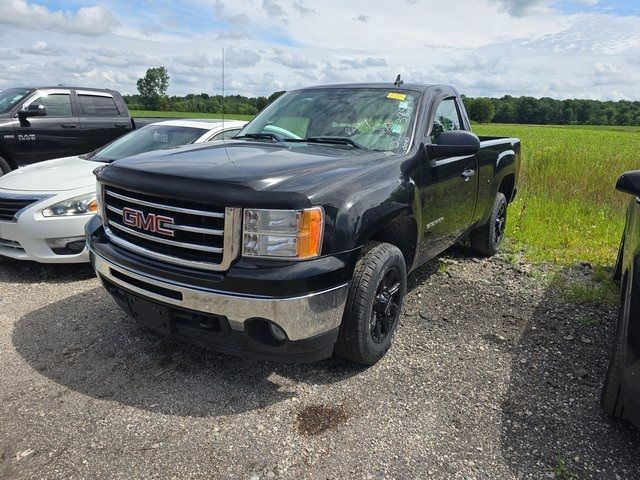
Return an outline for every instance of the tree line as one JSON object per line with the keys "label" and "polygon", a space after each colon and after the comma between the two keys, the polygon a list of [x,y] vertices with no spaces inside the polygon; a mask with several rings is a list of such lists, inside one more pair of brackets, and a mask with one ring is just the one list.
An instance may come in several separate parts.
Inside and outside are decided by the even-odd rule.
{"label": "tree line", "polygon": [[239,95],[233,95],[222,97],[222,95],[210,95],[206,93],[194,94],[188,94],[184,96],[164,96],[150,100],[140,95],[125,95],[124,98],[130,110],[170,111],[200,113],[217,113],[255,115],[285,91],[274,93],[268,97],[247,97]]}
{"label": "tree line", "polygon": [[[525,96],[515,97],[506,95],[500,98],[475,98],[462,96],[464,103],[471,120],[482,123],[494,122],[499,123],[573,125],[608,125],[631,126],[640,125],[640,101],[602,101],[582,99],[558,100],[546,97],[538,98]],[[255,115],[267,105],[284,93],[284,91],[275,92],[268,97],[247,97],[239,95],[225,96],[204,93],[181,96],[167,96],[166,91],[169,84],[169,76],[165,67],[148,68],[144,77],[140,78],[137,83],[139,94],[123,96],[130,110],[147,110],[204,113],[218,113]]]}
{"label": "tree line", "polygon": [[464,97],[464,103],[470,118],[477,122],[484,123],[493,122],[498,123],[570,125],[607,125],[630,126],[640,125],[640,101],[604,101],[581,99],[558,100],[546,97],[538,98],[525,96],[519,97],[505,96],[500,98],[476,98]]}

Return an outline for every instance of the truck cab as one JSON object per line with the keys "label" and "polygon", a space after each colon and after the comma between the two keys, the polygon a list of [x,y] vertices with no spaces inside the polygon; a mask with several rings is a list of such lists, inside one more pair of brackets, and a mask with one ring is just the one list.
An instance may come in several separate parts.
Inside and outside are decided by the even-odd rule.
{"label": "truck cab", "polygon": [[101,89],[58,87],[43,87],[41,88],[11,88],[0,92],[0,175],[20,167],[49,159],[77,155],[89,152],[102,146],[132,129],[133,124],[122,96],[117,91]]}

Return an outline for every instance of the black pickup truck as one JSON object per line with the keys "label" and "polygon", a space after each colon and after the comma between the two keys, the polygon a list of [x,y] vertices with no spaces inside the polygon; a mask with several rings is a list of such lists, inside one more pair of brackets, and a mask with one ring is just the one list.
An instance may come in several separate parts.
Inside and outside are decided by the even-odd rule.
{"label": "black pickup truck", "polygon": [[100,213],[86,225],[91,261],[106,289],[126,311],[146,325],[173,337],[222,351],[288,361],[314,361],[334,354],[361,364],[373,364],[387,352],[398,323],[407,284],[407,274],[469,234],[471,249],[482,255],[493,255],[503,239],[508,205],[516,193],[520,159],[520,141],[514,138],[479,138],[473,134],[460,96],[451,86],[377,83],[322,86],[288,92],[256,116],[234,139],[222,143],[144,154],[115,162],[96,171]]}
{"label": "black pickup truck", "polygon": [[59,87],[23,88],[12,88],[0,91],[0,176],[21,166],[44,160],[87,153],[106,144],[132,129],[133,123],[123,98],[117,91],[103,89]]}

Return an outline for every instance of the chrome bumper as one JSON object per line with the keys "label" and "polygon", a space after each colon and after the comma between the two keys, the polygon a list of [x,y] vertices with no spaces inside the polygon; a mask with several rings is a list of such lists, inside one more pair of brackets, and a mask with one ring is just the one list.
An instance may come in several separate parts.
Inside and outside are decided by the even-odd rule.
{"label": "chrome bumper", "polygon": [[[186,285],[170,282],[164,279],[139,274],[107,261],[93,251],[94,266],[95,272],[110,282],[142,297],[192,310],[225,316],[233,330],[244,331],[244,322],[249,319],[261,318],[266,319],[280,326],[286,333],[289,340],[296,341],[310,338],[335,329],[340,325],[345,307],[348,290],[348,284],[298,297],[278,298],[250,297],[215,291],[195,289]],[[123,275],[135,280],[173,291],[181,294],[182,300],[170,298],[129,283],[121,279]],[[121,273],[117,277],[112,274],[112,270]]]}

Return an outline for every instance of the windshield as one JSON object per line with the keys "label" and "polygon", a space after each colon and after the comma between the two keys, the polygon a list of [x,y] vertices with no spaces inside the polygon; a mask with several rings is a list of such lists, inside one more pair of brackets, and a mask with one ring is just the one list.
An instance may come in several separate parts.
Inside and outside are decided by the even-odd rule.
{"label": "windshield", "polygon": [[154,125],[152,124],[131,132],[119,138],[88,157],[92,160],[103,162],[111,162],[126,157],[146,152],[191,144],[207,132],[207,129],[173,126]]}
{"label": "windshield", "polygon": [[17,88],[5,89],[7,90],[0,91],[0,114],[9,112],[12,108],[33,91],[32,89]]}
{"label": "windshield", "polygon": [[395,91],[391,89],[357,88],[321,88],[288,92],[264,110],[239,133],[238,137],[262,138],[290,142],[312,140],[324,144],[329,143],[380,151],[406,152],[410,144],[416,108],[420,93],[411,91]]}

